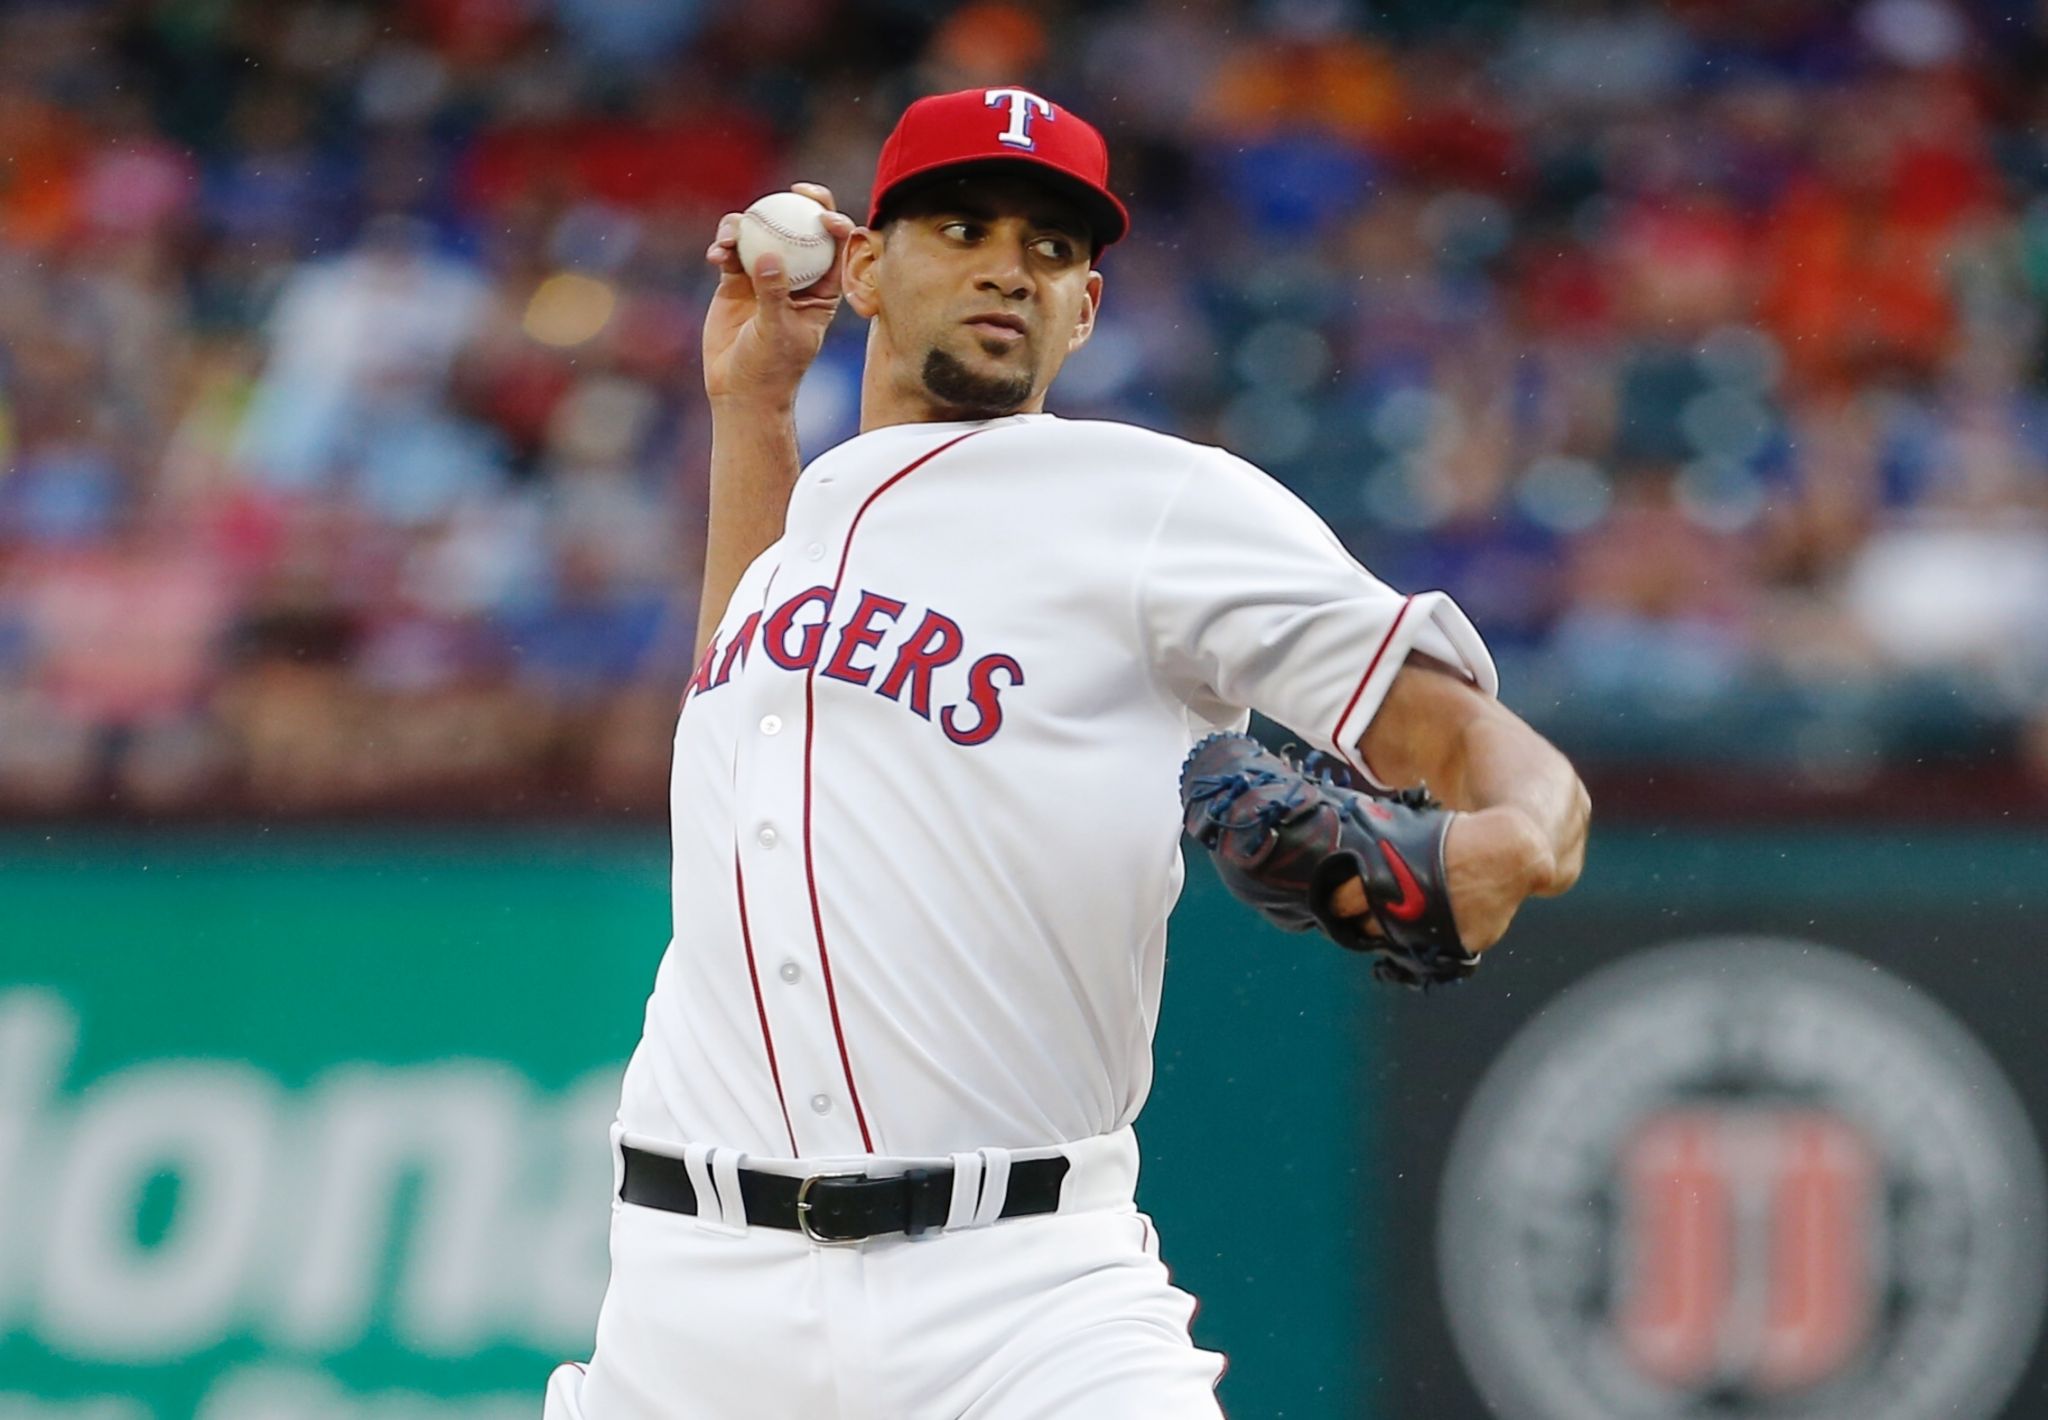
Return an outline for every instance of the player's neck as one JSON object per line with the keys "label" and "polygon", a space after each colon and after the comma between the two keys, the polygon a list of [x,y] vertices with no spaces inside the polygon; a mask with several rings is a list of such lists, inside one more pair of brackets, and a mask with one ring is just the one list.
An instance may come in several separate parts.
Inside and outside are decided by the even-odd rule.
{"label": "player's neck", "polygon": [[916,423],[973,423],[1018,415],[1043,413],[1042,400],[1031,405],[1002,413],[979,412],[930,408],[923,412],[907,414],[897,417],[873,417],[864,409],[858,432],[863,434],[886,428]]}

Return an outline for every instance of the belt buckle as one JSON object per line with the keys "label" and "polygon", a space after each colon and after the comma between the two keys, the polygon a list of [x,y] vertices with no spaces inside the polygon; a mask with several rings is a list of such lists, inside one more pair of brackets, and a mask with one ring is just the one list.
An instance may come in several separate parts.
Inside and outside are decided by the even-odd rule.
{"label": "belt buckle", "polygon": [[820,1181],[863,1180],[867,1176],[862,1173],[826,1173],[807,1176],[800,1183],[795,1202],[795,1211],[799,1230],[804,1237],[814,1244],[824,1246],[856,1246],[865,1241],[866,1236],[834,1237],[819,1233],[813,1228],[810,1217],[813,1206],[810,1196],[812,1190]]}

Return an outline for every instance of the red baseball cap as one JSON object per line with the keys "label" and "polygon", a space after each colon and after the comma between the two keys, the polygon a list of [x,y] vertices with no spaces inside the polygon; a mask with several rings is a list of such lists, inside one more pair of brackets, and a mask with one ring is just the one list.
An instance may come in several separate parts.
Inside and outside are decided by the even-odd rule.
{"label": "red baseball cap", "polygon": [[886,204],[915,181],[951,169],[996,164],[1029,165],[1078,200],[1088,213],[1097,250],[1122,238],[1129,228],[1129,213],[1108,186],[1108,149],[1100,132],[1072,112],[1021,87],[966,90],[922,98],[910,105],[880,150],[868,223],[876,226]]}

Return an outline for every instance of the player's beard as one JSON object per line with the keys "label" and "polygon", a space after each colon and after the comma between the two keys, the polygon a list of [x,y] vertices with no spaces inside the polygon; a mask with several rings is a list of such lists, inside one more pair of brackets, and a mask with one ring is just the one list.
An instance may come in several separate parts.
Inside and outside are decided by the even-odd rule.
{"label": "player's beard", "polygon": [[1003,374],[979,374],[967,366],[961,359],[936,347],[927,354],[921,376],[927,390],[944,411],[962,419],[975,420],[999,418],[1016,412],[1030,399],[1033,383],[1031,373]]}

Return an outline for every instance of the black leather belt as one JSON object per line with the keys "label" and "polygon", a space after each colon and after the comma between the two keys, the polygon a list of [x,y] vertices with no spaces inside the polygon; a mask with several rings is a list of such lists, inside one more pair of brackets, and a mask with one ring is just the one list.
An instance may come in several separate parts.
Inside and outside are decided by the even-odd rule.
{"label": "black leather belt", "polygon": [[[742,1169],[737,1172],[748,1225],[798,1231],[816,1243],[851,1243],[882,1235],[901,1233],[913,1237],[943,1226],[952,1210],[953,1168],[912,1169],[896,1177],[870,1178],[856,1174],[819,1174],[801,1178]],[[682,1160],[622,1145],[624,1172],[619,1196],[626,1203],[690,1215],[699,1213],[697,1194]],[[1072,1164],[1064,1155],[1012,1162],[1001,1219],[1056,1212],[1062,1183]]]}

